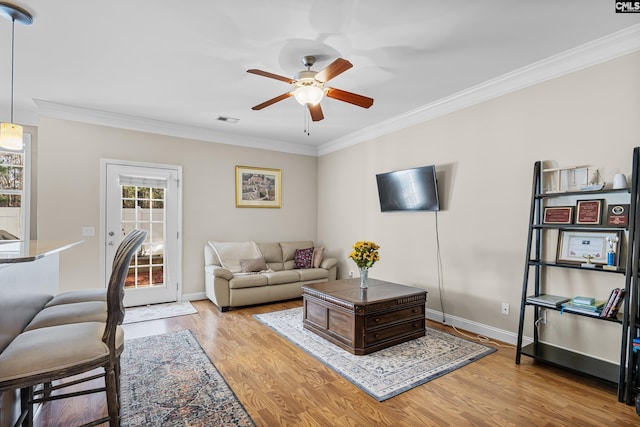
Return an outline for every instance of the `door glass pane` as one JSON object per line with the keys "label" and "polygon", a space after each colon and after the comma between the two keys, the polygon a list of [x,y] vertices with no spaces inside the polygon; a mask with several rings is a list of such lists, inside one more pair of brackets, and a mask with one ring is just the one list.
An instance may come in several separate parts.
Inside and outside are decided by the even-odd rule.
{"label": "door glass pane", "polygon": [[124,236],[135,228],[147,231],[147,238],[132,260],[125,288],[151,288],[165,285],[165,266],[164,259],[165,237],[165,188],[124,185],[122,189],[121,228]]}
{"label": "door glass pane", "polygon": [[7,240],[20,239],[22,236],[22,219],[23,215],[22,208],[22,204],[24,192],[24,154],[4,151],[0,151],[0,240]]}

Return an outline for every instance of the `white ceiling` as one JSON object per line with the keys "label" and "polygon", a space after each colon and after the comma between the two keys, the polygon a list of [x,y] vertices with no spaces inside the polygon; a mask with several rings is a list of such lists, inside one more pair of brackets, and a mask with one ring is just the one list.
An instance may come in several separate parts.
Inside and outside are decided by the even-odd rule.
{"label": "white ceiling", "polygon": [[[403,116],[508,73],[640,24],[640,14],[615,14],[613,0],[243,0],[121,0],[99,1],[75,0],[24,0],[14,2],[32,13],[35,21],[29,27],[16,23],[15,50],[15,122],[37,124],[39,110],[65,117],[92,116],[94,122],[110,119],[125,127],[145,126],[161,133],[199,135],[204,139],[316,154],[318,148]],[[300,61],[302,55],[317,55],[322,58],[312,69],[319,70],[340,56],[355,66],[331,81],[330,86],[376,99],[369,110],[331,99],[322,100],[325,120],[311,124],[309,137],[304,132],[304,109],[292,97],[257,112],[250,107],[290,90],[287,83],[246,73],[247,69],[256,68],[288,77],[305,68]],[[0,114],[8,121],[10,86],[10,61],[0,63]],[[11,22],[0,20],[0,56],[10,58]],[[218,115],[238,118],[236,125],[216,120]]]}

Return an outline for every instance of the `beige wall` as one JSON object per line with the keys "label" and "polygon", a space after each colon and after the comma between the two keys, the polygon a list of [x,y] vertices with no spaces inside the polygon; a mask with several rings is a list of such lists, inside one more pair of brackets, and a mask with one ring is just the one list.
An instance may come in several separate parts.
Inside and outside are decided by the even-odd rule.
{"label": "beige wall", "polygon": [[[354,241],[371,239],[381,245],[381,261],[370,271],[370,277],[394,281],[428,289],[428,309],[441,311],[436,246],[436,215],[432,213],[380,213],[375,177],[376,173],[430,164],[436,164],[443,208],[437,215],[442,259],[442,295],[446,314],[516,334],[524,263],[533,163],[538,160],[552,160],[563,166],[588,164],[596,165],[609,183],[616,172],[630,173],[632,148],[640,144],[640,52],[556,79],[321,157],[318,164],[318,234],[332,254],[340,258],[339,273],[342,278],[357,268],[346,257]],[[611,360],[619,358],[620,327],[595,320],[567,316],[552,316],[543,333],[555,342]],[[567,286],[559,294],[586,294],[606,299],[613,287],[624,286],[623,279],[605,273],[555,272]],[[500,314],[502,301],[511,304],[511,315]]]}
{"label": "beige wall", "polygon": [[[37,227],[39,239],[50,240],[84,239],[84,243],[61,254],[61,289],[68,290],[99,286],[100,158],[177,165],[183,166],[183,294],[204,293],[203,246],[207,240],[254,240],[260,242],[286,240],[316,240],[317,195],[316,191],[317,159],[313,157],[211,143],[55,119],[41,118],[38,131],[37,181],[38,195]],[[235,165],[244,165],[282,169],[282,209],[240,209],[235,207]],[[97,237],[82,237],[82,226],[96,226]]]}

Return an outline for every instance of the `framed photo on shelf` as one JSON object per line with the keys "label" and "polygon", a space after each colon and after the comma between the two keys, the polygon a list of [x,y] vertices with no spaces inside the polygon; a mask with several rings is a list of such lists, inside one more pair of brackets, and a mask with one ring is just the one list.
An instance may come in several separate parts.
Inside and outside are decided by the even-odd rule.
{"label": "framed photo on shelf", "polygon": [[612,204],[608,206],[607,220],[606,225],[616,227],[626,227],[628,224],[628,220],[630,204]]}
{"label": "framed photo on shelf", "polygon": [[615,265],[619,265],[619,260],[620,246],[622,239],[622,231],[600,231],[568,230],[559,230],[558,247],[556,258],[556,263],[575,264],[589,263],[599,265],[607,265],[607,255],[610,240],[615,242],[613,247],[615,259]]}
{"label": "framed photo on shelf", "polygon": [[236,207],[259,208],[281,208],[281,169],[276,169],[262,168],[258,167],[236,166]]}
{"label": "framed photo on shelf", "polygon": [[572,224],[573,218],[574,206],[554,206],[552,207],[545,207],[543,214],[543,224]]}
{"label": "framed photo on shelf", "polygon": [[597,199],[595,200],[580,200],[577,202],[575,224],[586,225],[601,225],[603,208],[603,199]]}

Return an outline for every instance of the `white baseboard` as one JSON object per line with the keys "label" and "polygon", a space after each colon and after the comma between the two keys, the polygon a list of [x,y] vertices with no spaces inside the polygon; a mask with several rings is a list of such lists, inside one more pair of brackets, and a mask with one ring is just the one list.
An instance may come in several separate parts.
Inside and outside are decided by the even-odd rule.
{"label": "white baseboard", "polygon": [[[426,308],[426,315],[427,319],[446,325],[451,325],[478,335],[513,345],[517,345],[517,333],[515,333],[465,319],[447,314],[445,314],[445,322],[443,322],[443,314],[439,311]],[[533,342],[533,338],[524,336],[523,339],[523,346]]]}
{"label": "white baseboard", "polygon": [[193,301],[206,299],[206,295],[205,292],[198,292],[196,293],[184,294],[180,297],[179,301]]}

